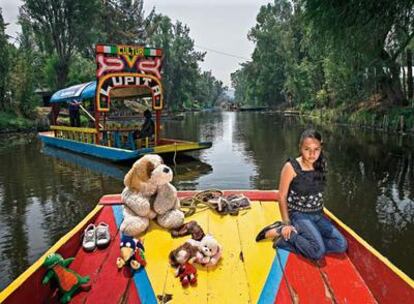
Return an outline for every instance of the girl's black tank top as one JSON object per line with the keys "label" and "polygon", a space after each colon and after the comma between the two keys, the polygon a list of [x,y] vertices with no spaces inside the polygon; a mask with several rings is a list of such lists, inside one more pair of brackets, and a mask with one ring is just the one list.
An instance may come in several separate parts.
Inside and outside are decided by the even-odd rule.
{"label": "girl's black tank top", "polygon": [[296,174],[297,174],[290,183],[287,201],[289,211],[312,212],[322,211],[323,207],[323,193],[325,185],[325,181],[321,172],[313,170],[309,171],[303,171],[298,161],[294,158],[289,158],[288,160],[291,164]]}

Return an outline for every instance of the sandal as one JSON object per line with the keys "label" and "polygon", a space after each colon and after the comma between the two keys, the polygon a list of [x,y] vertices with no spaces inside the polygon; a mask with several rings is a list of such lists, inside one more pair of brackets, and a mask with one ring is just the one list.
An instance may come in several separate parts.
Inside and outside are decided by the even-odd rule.
{"label": "sandal", "polygon": [[[279,230],[280,231],[283,226],[283,224],[281,221],[277,221],[265,227],[260,231],[256,237],[256,242],[258,242],[265,239],[266,238],[265,236],[267,232],[273,229]],[[278,233],[280,234],[279,231]]]}
{"label": "sandal", "polygon": [[92,251],[95,249],[96,245],[96,226],[92,223],[88,225],[84,231],[84,237],[82,243],[83,248],[87,251]]}
{"label": "sandal", "polygon": [[109,231],[109,226],[108,224],[104,222],[100,222],[96,227],[96,245],[99,247],[104,247],[108,245],[111,239]]}

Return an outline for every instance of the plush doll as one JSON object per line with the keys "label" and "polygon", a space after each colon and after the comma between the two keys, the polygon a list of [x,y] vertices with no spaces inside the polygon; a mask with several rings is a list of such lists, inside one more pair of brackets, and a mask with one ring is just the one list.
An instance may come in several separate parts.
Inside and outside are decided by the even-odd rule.
{"label": "plush doll", "polygon": [[170,183],[173,178],[173,173],[171,169],[165,165],[160,165],[154,169],[151,175],[151,181],[157,185],[157,189],[155,198],[152,205],[152,209],[157,215],[157,221],[160,226],[166,229],[172,229],[180,227],[184,221],[184,213],[180,209],[180,202],[177,196],[177,191],[175,187]]}
{"label": "plush doll", "polygon": [[190,285],[194,286],[197,282],[197,270],[191,263],[187,262],[178,267],[176,271],[176,277],[179,277],[181,283],[184,288],[189,286]]}
{"label": "plush doll", "polygon": [[55,278],[58,284],[59,290],[62,292],[61,303],[68,303],[71,299],[74,293],[79,289],[86,290],[90,289],[90,285],[86,285],[89,281],[89,276],[82,277],[74,271],[68,268],[69,264],[75,259],[73,258],[64,259],[61,255],[57,253],[52,253],[46,257],[43,266],[47,268],[47,271],[42,281],[42,284],[46,284],[53,278]]}
{"label": "plush doll", "polygon": [[194,220],[184,224],[178,228],[171,231],[171,236],[176,238],[177,237],[185,236],[191,234],[193,240],[200,241],[205,235],[203,230],[199,224],[195,221]]}
{"label": "plush doll", "polygon": [[120,245],[121,251],[120,257],[117,258],[116,264],[119,269],[126,265],[130,266],[133,270],[137,270],[141,267],[146,267],[146,262],[144,254],[144,248],[141,242],[136,240],[129,236],[123,235],[121,239]]}
{"label": "plush doll", "polygon": [[193,246],[197,248],[198,250],[195,261],[200,264],[204,266],[209,267],[215,266],[221,257],[222,251],[222,247],[213,236],[209,235],[205,235],[200,241],[193,240],[191,239],[187,241]]}
{"label": "plush doll", "polygon": [[181,283],[183,287],[187,287],[190,284],[195,285],[197,281],[197,272],[196,268],[192,264],[196,257],[197,252],[198,254],[198,249],[190,244],[191,243],[186,242],[174,250],[170,252],[169,257],[170,265],[176,268],[176,272],[175,276],[179,278]]}
{"label": "plush doll", "polygon": [[179,201],[177,197],[177,192],[174,186],[170,184],[173,177],[172,171],[168,166],[164,165],[160,156],[156,155],[145,155],[135,163],[125,177],[124,182],[125,188],[122,193],[121,196],[124,207],[123,211],[124,219],[121,225],[120,229],[123,233],[137,238],[139,234],[145,231],[148,227],[150,219],[156,218],[159,225],[166,229],[170,229],[180,227],[184,221],[184,216],[183,212],[179,210]]}
{"label": "plush doll", "polygon": [[130,236],[138,238],[139,234],[145,231],[149,224],[149,220],[155,218],[157,214],[151,210],[150,198],[156,193],[157,185],[150,180],[152,172],[155,168],[163,163],[161,156],[148,154],[142,157],[134,163],[132,167],[126,175],[124,179],[124,183],[125,187],[121,195],[121,199],[123,204],[123,221],[120,227],[121,232]]}

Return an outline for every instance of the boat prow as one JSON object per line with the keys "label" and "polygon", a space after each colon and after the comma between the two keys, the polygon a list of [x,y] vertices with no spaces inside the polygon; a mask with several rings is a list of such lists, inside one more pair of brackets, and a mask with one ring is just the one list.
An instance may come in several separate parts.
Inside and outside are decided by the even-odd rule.
{"label": "boat prow", "polygon": [[[115,263],[119,253],[120,234],[119,229],[122,219],[122,206],[120,202],[120,195],[109,195],[102,197],[96,208],[80,223],[52,247],[35,263],[0,294],[0,303],[53,303],[58,301],[56,294],[49,286],[40,284],[46,271],[41,266],[45,257],[52,252],[59,252],[65,259],[74,255],[75,259],[70,267],[82,275],[91,276],[92,287],[91,291],[77,293],[70,303],[251,303],[410,303],[414,297],[414,282],[371,247],[350,229],[328,211],[326,213],[337,225],[347,238],[349,245],[347,254],[326,256],[320,263],[313,263],[295,254],[282,250],[273,250],[270,241],[255,243],[255,236],[261,228],[280,217],[277,204],[278,191],[226,191],[225,195],[232,193],[243,193],[252,200],[251,209],[241,210],[237,216],[220,215],[209,209],[192,214],[187,220],[196,220],[206,233],[212,234],[223,246],[223,257],[215,268],[209,269],[197,265],[198,281],[196,286],[183,289],[168,260],[169,252],[185,242],[189,237],[172,238],[169,233],[153,223],[142,238],[145,248],[147,266],[137,271],[131,276],[128,271],[119,271]],[[83,229],[91,222],[97,223],[102,221],[108,223],[112,239],[108,248],[87,253],[80,247]],[[180,197],[193,196],[195,192],[179,192]]]}

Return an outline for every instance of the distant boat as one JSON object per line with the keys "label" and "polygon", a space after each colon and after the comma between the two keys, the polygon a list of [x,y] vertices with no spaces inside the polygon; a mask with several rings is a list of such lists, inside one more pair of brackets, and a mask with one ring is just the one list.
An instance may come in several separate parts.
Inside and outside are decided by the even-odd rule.
{"label": "distant boat", "polygon": [[[45,144],[112,161],[123,161],[134,160],[148,153],[167,154],[174,154],[209,148],[213,146],[211,142],[195,142],[186,140],[166,138],[161,136],[161,118],[164,107],[163,92],[160,73],[162,60],[162,50],[138,46],[112,45],[96,45],[97,80],[69,87],[55,92],[50,101],[52,108],[51,116],[52,124],[49,132],[39,132],[39,138]],[[87,127],[57,125],[57,120],[61,106],[75,101],[82,102],[89,105],[85,108],[83,104],[79,106],[90,121],[91,126]],[[138,125],[142,116],[136,115],[136,111],[144,109],[130,99],[139,98],[151,101],[150,108],[155,112],[153,132],[148,135],[138,136],[141,130]],[[123,111],[113,115],[114,111],[120,111],[119,101],[128,101],[129,107],[134,107],[131,113]]]}
{"label": "distant boat", "polygon": [[245,107],[241,107],[237,110],[242,111],[265,111],[269,109],[268,107],[260,106],[243,106]]}
{"label": "distant boat", "polygon": [[[173,239],[168,232],[162,229],[153,222],[142,239],[144,244],[147,266],[130,276],[128,272],[118,271],[115,261],[119,253],[120,234],[119,227],[122,221],[122,207],[120,203],[120,195],[108,195],[101,198],[99,203],[91,213],[71,231],[50,248],[44,255],[5,289],[0,295],[0,303],[58,303],[58,296],[54,287],[40,284],[46,270],[41,266],[46,256],[54,252],[60,253],[64,258],[76,257],[70,267],[82,275],[91,276],[92,287],[90,291],[75,294],[72,303],[255,303],[412,303],[414,296],[414,282],[326,209],[326,214],[348,239],[349,247],[347,254],[328,255],[318,263],[312,262],[282,249],[274,250],[270,241],[255,243],[255,236],[262,227],[281,217],[276,202],[279,198],[277,191],[225,191],[224,195],[241,192],[252,200],[251,209],[242,210],[237,216],[220,215],[209,209],[197,212],[186,220],[196,220],[206,232],[211,234],[224,246],[222,258],[217,267],[208,270],[198,265],[198,286],[183,289],[168,261],[169,252],[183,243],[188,237]],[[81,247],[82,232],[89,223],[98,223],[102,221],[108,223],[112,239],[108,248],[86,253]],[[179,192],[179,197],[192,197],[196,192]]]}

